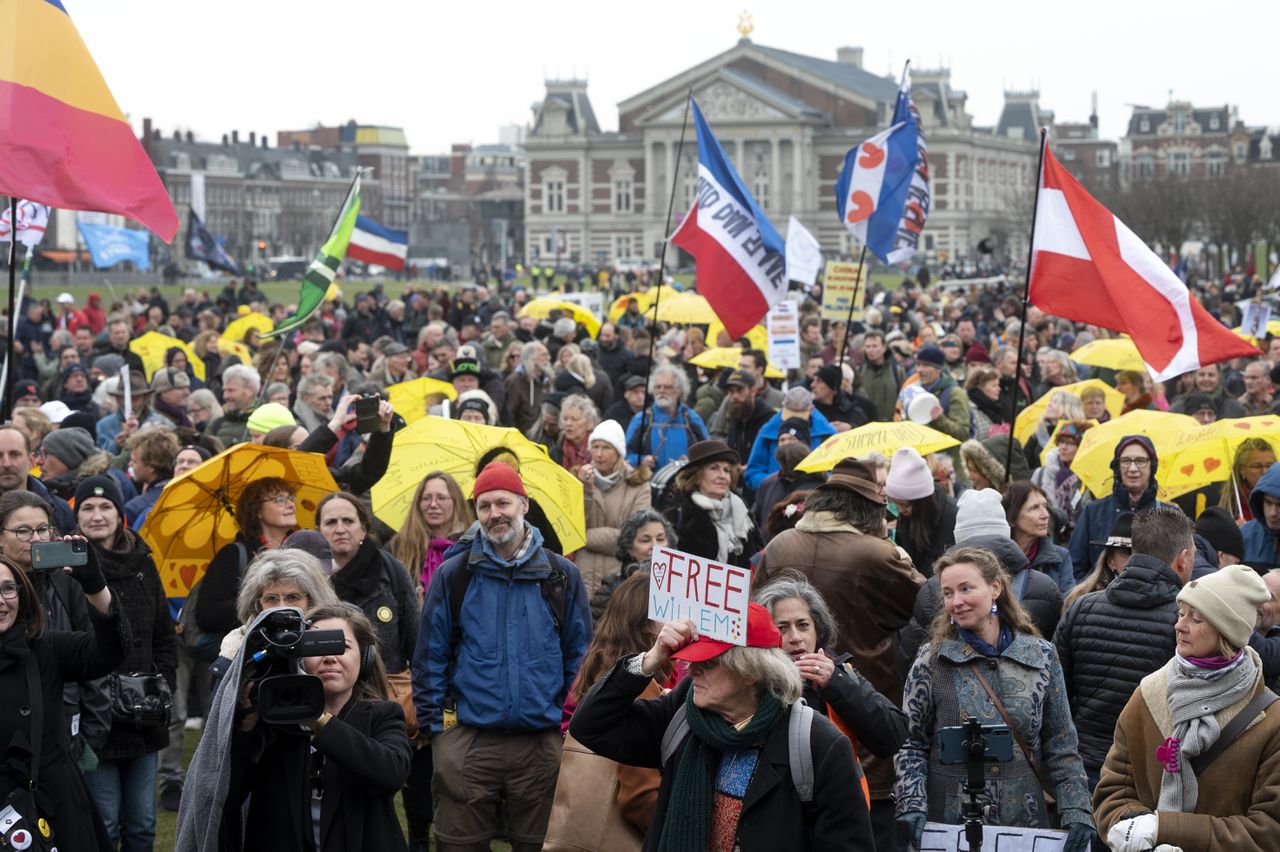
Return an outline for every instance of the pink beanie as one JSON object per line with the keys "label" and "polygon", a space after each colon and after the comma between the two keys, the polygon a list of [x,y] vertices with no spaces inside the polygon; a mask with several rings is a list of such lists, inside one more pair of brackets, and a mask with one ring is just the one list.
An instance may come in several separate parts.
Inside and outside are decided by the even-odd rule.
{"label": "pink beanie", "polygon": [[897,502],[908,502],[930,496],[934,493],[935,483],[927,464],[915,449],[908,447],[897,449],[893,456],[885,487],[886,494]]}

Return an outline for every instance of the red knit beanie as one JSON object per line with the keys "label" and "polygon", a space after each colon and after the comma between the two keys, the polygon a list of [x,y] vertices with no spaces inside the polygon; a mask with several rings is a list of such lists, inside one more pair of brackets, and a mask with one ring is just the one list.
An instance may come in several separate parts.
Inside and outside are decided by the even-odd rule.
{"label": "red knit beanie", "polygon": [[482,494],[490,491],[503,490],[528,498],[519,474],[511,466],[501,462],[495,461],[487,465],[476,479],[473,487],[472,498],[477,498]]}

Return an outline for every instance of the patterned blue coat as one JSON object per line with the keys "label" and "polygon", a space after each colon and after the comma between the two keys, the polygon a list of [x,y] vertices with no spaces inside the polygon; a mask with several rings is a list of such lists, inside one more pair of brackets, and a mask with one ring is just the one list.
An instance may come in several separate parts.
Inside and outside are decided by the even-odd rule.
{"label": "patterned blue coat", "polygon": [[[908,717],[908,739],[895,757],[897,813],[925,812],[931,821],[960,824],[967,767],[941,764],[938,732],[945,727],[960,725],[966,717],[976,717],[984,726],[1005,724],[974,673],[979,667],[1027,744],[1056,801],[1063,828],[1077,822],[1093,825],[1089,792],[1064,685],[1062,670],[1051,642],[1020,633],[998,658],[986,658],[957,637],[942,642],[935,657],[930,643],[922,647],[910,671],[904,691],[904,707]],[[1049,825],[1042,791],[1032,768],[1015,742],[1012,763],[986,763],[986,799],[989,824],[1037,828]]]}

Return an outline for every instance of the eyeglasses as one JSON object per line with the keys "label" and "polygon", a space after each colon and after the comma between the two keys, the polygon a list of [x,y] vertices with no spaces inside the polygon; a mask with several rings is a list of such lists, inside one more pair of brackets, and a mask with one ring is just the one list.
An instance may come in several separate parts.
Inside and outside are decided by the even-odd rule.
{"label": "eyeglasses", "polygon": [[296,495],[286,494],[282,494],[271,498],[267,501],[281,507],[288,505],[296,504],[297,500]]}
{"label": "eyeglasses", "polygon": [[297,592],[281,595],[277,594],[263,595],[258,599],[263,608],[273,608],[281,606],[285,606],[300,607],[308,602],[307,596],[302,593]]}
{"label": "eyeglasses", "polygon": [[1118,465],[1122,468],[1129,467],[1127,468],[1144,469],[1150,465],[1150,458],[1122,458],[1118,459]]}
{"label": "eyeglasses", "polygon": [[453,501],[452,496],[446,495],[424,494],[421,499],[421,502],[429,504],[437,503],[442,504],[452,503]]}
{"label": "eyeglasses", "polygon": [[7,532],[11,533],[20,541],[26,542],[31,541],[34,537],[38,537],[44,540],[50,540],[56,531],[54,527],[49,524],[34,528],[25,526],[14,528],[2,528]]}
{"label": "eyeglasses", "polygon": [[9,600],[13,600],[17,598],[19,594],[20,588],[17,583],[9,582],[0,584],[0,599]]}
{"label": "eyeglasses", "polygon": [[1261,462],[1247,465],[1247,469],[1256,473],[1264,473],[1270,469],[1275,462]]}

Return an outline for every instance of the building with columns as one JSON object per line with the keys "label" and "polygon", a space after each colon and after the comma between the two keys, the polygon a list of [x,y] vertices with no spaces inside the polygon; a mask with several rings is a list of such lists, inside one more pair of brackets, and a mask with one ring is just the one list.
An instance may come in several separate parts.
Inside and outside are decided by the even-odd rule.
{"label": "building with columns", "polygon": [[[618,131],[602,132],[583,80],[549,80],[525,142],[525,256],[532,262],[607,263],[621,257],[656,257],[667,234],[667,209],[675,186],[671,231],[693,203],[697,171],[696,138],[691,124],[681,152],[680,137],[689,90],[743,179],[780,231],[793,214],[816,235],[829,256],[848,255],[854,247],[837,214],[834,187],[847,150],[889,124],[898,84],[863,68],[861,47],[842,47],[833,61],[763,46],[743,37],[734,47],[619,103]],[[1036,93],[1009,93],[997,127],[976,127],[965,110],[966,94],[951,87],[949,70],[913,71],[913,94],[925,127],[934,187],[934,208],[921,240],[921,251],[934,262],[972,257],[979,240],[992,235],[1010,252],[1025,246],[1038,150],[1037,126],[1053,117],[1038,110]],[[678,261],[669,254],[668,265],[687,265],[691,260],[681,252]]]}

